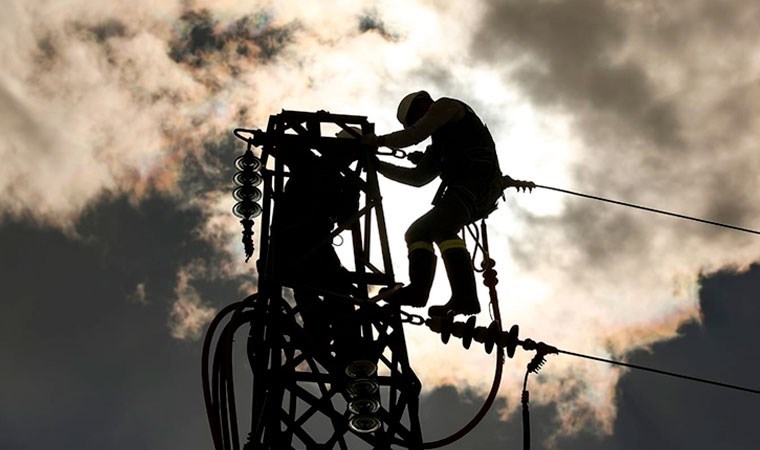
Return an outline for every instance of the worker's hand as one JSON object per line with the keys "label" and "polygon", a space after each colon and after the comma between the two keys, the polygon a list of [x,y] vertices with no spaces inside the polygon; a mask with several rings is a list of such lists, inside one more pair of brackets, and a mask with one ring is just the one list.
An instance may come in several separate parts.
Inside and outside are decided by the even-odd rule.
{"label": "worker's hand", "polygon": [[516,180],[511,177],[507,175],[502,176],[502,185],[504,189],[511,187],[515,187],[519,191],[525,191],[532,192],[533,189],[536,188],[536,184],[530,181]]}
{"label": "worker's hand", "polygon": [[416,165],[419,164],[422,159],[424,155],[424,152],[420,151],[413,151],[415,152],[411,152],[407,155],[407,159],[411,162]]}

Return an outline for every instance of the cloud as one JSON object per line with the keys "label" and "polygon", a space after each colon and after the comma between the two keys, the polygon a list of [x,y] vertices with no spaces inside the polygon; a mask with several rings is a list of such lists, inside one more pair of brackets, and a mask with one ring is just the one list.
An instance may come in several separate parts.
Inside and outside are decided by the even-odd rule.
{"label": "cloud", "polygon": [[585,114],[590,126],[633,126],[638,133],[663,143],[674,143],[678,141],[679,121],[670,104],[659,99],[644,67],[635,60],[627,60],[621,55],[627,34],[627,17],[614,2],[602,0],[583,0],[579,1],[499,2],[486,2],[490,8],[474,41],[473,51],[478,57],[492,61],[505,61],[501,66],[511,68],[511,78],[517,81],[533,101],[541,105],[560,107]]}
{"label": "cloud", "polygon": [[146,291],[146,283],[142,282],[136,285],[133,293],[127,297],[132,302],[144,305],[148,304],[147,296]]}
{"label": "cloud", "polygon": [[206,305],[202,298],[191,283],[196,278],[203,276],[206,270],[200,261],[180,269],[177,275],[178,280],[175,289],[176,298],[172,306],[169,319],[169,325],[172,336],[178,339],[198,339],[207,325],[213,318],[216,313],[216,309]]}
{"label": "cloud", "polygon": [[[536,172],[536,182],[744,226],[760,222],[760,215],[752,200],[760,185],[754,169],[760,162],[754,143],[759,135],[757,94],[757,63],[745,57],[740,49],[752,48],[754,39],[747,18],[757,17],[758,9],[743,2],[730,2],[715,16],[709,2],[660,5],[594,0],[579,1],[490,2],[471,49],[476,58],[500,72],[505,83],[519,89],[536,110],[566,127],[555,128],[542,146],[531,147],[538,169],[551,154],[564,153],[564,171],[557,180]],[[524,227],[509,236],[509,251],[519,265],[511,292],[514,301],[529,303],[534,312],[520,306],[514,320],[537,329],[546,340],[592,353],[622,357],[632,350],[675,337],[681,323],[700,320],[698,276],[725,267],[743,269],[760,257],[758,242],[747,235],[655,216],[586,200],[566,198],[558,205],[550,199],[557,194],[539,190],[530,196],[517,199],[517,210],[509,218]],[[562,404],[562,379],[568,375],[581,383],[570,405],[590,404],[591,417],[608,432],[615,417],[613,389],[620,374],[604,369],[597,373],[578,374],[570,364],[547,378],[553,400]],[[542,302],[524,295],[517,286],[526,285],[525,277],[547,280]],[[566,431],[576,431],[575,412],[559,410]]]}
{"label": "cloud", "polygon": [[[755,43],[758,8],[745,1],[723,2],[718,12],[710,1],[655,5],[598,0],[517,2],[339,1],[332,2],[258,1],[131,2],[128,6],[81,0],[62,4],[10,1],[0,29],[0,51],[5,67],[0,79],[0,218],[27,219],[72,230],[87,209],[106,196],[128,196],[136,203],[155,195],[168,195],[204,215],[196,233],[233,261],[214,270],[188,266],[179,272],[171,321],[175,337],[197,336],[213,312],[195,284],[223,273],[232,278],[249,269],[240,262],[240,227],[230,213],[229,185],[234,154],[243,150],[228,134],[234,126],[264,127],[268,116],[283,109],[320,110],[368,115],[380,132],[395,131],[394,112],[399,97],[420,87],[468,101],[488,122],[499,143],[503,169],[517,177],[741,225],[760,223],[753,200],[760,184],[756,173],[760,90],[757,59],[746,56]],[[723,267],[744,268],[760,256],[757,242],[741,235],[540,191],[527,196],[513,197],[490,218],[492,251],[498,265],[505,321],[521,325],[522,334],[576,351],[623,357],[633,350],[676,336],[681,323],[699,319],[699,276]],[[592,423],[608,431],[615,417],[615,387],[621,373],[557,358],[542,371],[543,402],[563,404],[559,412],[567,433]],[[491,361],[484,353],[443,347],[424,329],[407,333],[414,364],[427,389],[451,382],[484,391],[488,382],[481,369]],[[383,182],[397,274],[406,273],[402,232],[429,202],[430,190],[415,191]],[[527,354],[512,361],[502,390],[507,411],[514,408]],[[448,296],[442,269],[430,303],[442,303]]]}

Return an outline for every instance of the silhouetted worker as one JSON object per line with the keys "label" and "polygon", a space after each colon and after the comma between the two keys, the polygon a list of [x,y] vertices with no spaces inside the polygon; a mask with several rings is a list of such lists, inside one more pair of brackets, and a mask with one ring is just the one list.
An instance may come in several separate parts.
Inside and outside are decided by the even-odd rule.
{"label": "silhouetted worker", "polygon": [[339,170],[356,159],[356,155],[344,152],[326,152],[320,157],[307,148],[280,149],[274,157],[282,159],[289,169],[289,178],[284,188],[283,195],[277,200],[273,225],[277,238],[274,253],[276,276],[293,282],[295,299],[303,319],[304,328],[316,341],[325,343],[334,338],[337,346],[351,345],[346,338],[340,339],[348,332],[344,318],[353,313],[353,305],[345,300],[331,296],[329,292],[348,297],[352,287],[346,271],[334,249],[330,235],[336,224],[347,220],[358,210],[359,190]]}
{"label": "silhouetted worker", "polygon": [[433,208],[414,222],[406,231],[405,238],[408,250],[410,283],[390,298],[389,302],[423,308],[427,303],[435,272],[436,260],[433,243],[438,245],[451,288],[451,298],[445,305],[429,307],[429,315],[464,314],[468,315],[480,312],[472,263],[464,241],[457,236],[464,226],[486,216],[495,209],[503,188],[500,182],[501,174],[493,140],[489,131],[472,109],[461,101],[445,97],[434,101],[426,91],[418,91],[405,96],[398,107],[397,117],[405,129],[382,136],[366,136],[363,141],[369,145],[402,148],[417,144],[432,136],[432,143],[420,157],[410,157],[417,167],[407,168],[379,161],[378,171],[389,179],[413,186],[423,186],[440,176],[442,183],[433,201]]}

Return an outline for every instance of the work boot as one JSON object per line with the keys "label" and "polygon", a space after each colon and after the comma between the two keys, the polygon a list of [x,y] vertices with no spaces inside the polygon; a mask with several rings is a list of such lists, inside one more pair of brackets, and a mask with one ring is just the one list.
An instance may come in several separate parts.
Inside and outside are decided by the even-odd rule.
{"label": "work boot", "polygon": [[392,304],[416,307],[424,307],[427,302],[434,278],[437,259],[435,253],[427,248],[416,248],[409,252],[409,273],[410,283],[397,291],[388,298],[388,303]]}
{"label": "work boot", "polygon": [[428,311],[430,316],[442,316],[462,314],[469,315],[480,313],[480,305],[477,296],[474,272],[469,252],[464,246],[458,247],[448,248],[441,252],[451,288],[452,295],[449,301],[443,305],[430,307]]}

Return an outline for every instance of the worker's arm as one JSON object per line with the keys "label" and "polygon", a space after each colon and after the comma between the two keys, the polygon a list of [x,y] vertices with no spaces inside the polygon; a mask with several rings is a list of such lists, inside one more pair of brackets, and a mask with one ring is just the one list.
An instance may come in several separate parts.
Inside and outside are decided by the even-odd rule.
{"label": "worker's arm", "polygon": [[466,113],[466,106],[460,102],[449,98],[441,98],[433,103],[427,113],[418,121],[412,126],[406,129],[378,137],[377,144],[381,146],[386,146],[392,148],[402,148],[417,144],[423,141],[429,137],[440,127],[450,121],[461,119]]}
{"label": "worker's arm", "polygon": [[378,161],[377,171],[388,178],[401,183],[417,187],[424,186],[436,178],[440,173],[440,169],[438,163],[439,158],[435,155],[432,149],[428,148],[417,166],[412,168],[398,166],[382,161]]}

